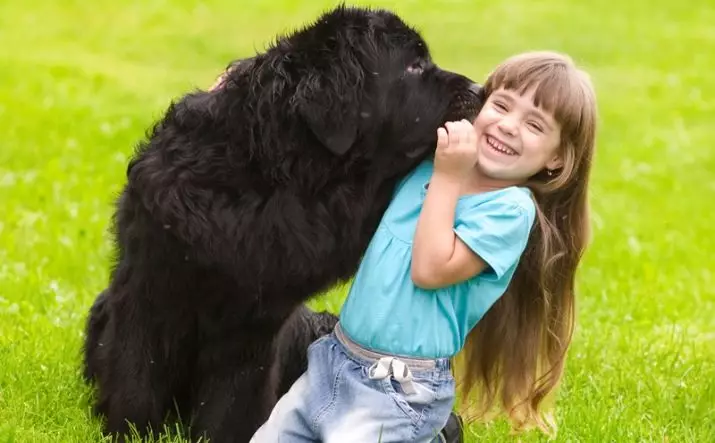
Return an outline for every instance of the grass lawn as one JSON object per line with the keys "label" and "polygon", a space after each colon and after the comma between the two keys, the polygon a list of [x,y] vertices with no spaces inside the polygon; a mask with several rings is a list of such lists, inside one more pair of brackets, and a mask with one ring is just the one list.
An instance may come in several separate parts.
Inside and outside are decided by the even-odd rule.
{"label": "grass lawn", "polygon": [[[594,240],[579,276],[579,321],[558,403],[559,441],[604,441],[714,442],[715,436],[715,212],[711,208],[715,195],[715,99],[715,4],[709,0],[455,1],[405,0],[379,3],[394,8],[423,32],[438,63],[482,81],[496,62],[518,51],[546,48],[566,51],[592,73],[598,91],[602,123],[592,189]],[[263,48],[276,33],[302,24],[330,5],[328,1],[297,2],[165,1],[4,0],[0,2],[0,368],[0,442],[100,442],[99,423],[89,415],[90,390],[79,381],[80,350],[84,317],[94,297],[107,284],[110,244],[107,229],[114,197],[125,180],[126,162],[135,142],[171,99],[196,86],[208,86],[229,60]],[[470,425],[468,441],[514,441],[503,421],[490,426]],[[335,291],[314,304],[339,309],[344,291]],[[544,438],[531,432],[522,439],[537,442]]]}

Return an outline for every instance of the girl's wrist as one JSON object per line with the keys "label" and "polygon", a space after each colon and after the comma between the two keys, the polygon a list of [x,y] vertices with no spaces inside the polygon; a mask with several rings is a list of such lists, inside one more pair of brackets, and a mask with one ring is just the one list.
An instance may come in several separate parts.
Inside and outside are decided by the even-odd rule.
{"label": "girl's wrist", "polygon": [[454,193],[459,193],[464,182],[464,177],[450,173],[437,170],[435,170],[430,180],[429,187],[432,188],[439,188],[441,192]]}

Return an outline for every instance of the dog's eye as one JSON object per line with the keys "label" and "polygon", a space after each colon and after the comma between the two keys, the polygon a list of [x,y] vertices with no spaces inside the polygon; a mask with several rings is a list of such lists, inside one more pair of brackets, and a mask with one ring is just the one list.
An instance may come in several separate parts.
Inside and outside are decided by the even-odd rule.
{"label": "dog's eye", "polygon": [[422,61],[420,60],[419,60],[414,62],[406,68],[406,72],[413,74],[418,74],[422,73],[424,69],[424,65]]}

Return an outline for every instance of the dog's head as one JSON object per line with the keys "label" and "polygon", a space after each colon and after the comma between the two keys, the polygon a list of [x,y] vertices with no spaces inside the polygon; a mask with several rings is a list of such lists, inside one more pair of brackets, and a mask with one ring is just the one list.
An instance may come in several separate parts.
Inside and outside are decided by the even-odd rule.
{"label": "dog's head", "polygon": [[[435,148],[437,128],[446,121],[475,117],[482,104],[479,86],[464,76],[441,69],[433,62],[427,45],[418,32],[389,11],[341,6],[321,16],[314,23],[281,38],[264,53],[238,62],[233,77],[234,82],[241,83],[241,77],[250,76],[254,84],[270,89],[263,94],[285,99],[282,107],[270,102],[270,113],[278,112],[274,108],[286,108],[291,118],[301,119],[313,138],[333,156],[367,159],[397,165],[400,159],[414,159],[426,155]],[[262,112],[259,105],[255,112]]]}

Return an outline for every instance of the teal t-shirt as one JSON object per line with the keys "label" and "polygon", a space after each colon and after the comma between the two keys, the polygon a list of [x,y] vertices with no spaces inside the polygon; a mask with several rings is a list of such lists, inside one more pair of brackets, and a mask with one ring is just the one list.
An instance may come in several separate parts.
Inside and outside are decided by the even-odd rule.
{"label": "teal t-shirt", "polygon": [[451,357],[461,350],[469,332],[507,288],[526,245],[535,217],[535,206],[528,188],[511,187],[484,193],[461,196],[456,207],[454,230],[457,236],[489,265],[482,273],[466,281],[447,287],[434,290],[425,290],[414,285],[410,271],[413,239],[420,211],[433,170],[433,160],[426,160],[408,175],[398,186],[360,265],[340,314],[341,327],[353,341],[373,350],[394,355],[430,358]]}

